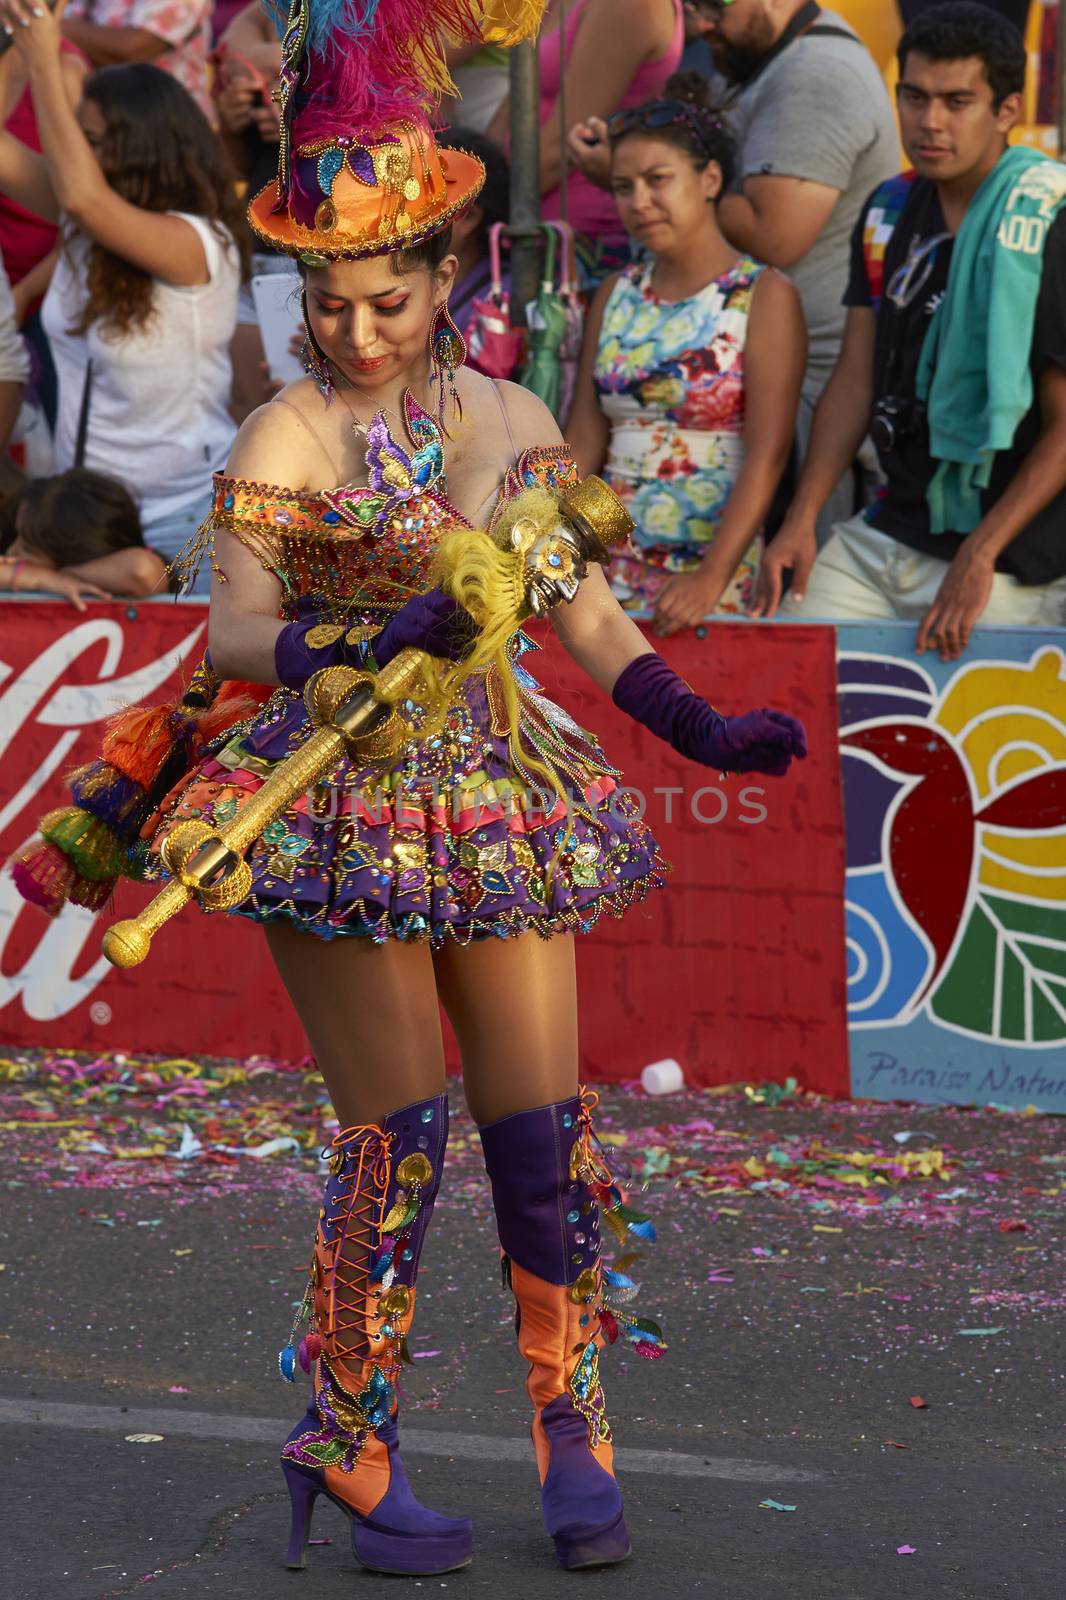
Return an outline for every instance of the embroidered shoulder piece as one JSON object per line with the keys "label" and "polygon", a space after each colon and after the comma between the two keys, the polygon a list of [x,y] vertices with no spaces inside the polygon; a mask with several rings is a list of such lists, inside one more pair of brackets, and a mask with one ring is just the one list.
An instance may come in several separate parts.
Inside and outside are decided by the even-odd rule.
{"label": "embroidered shoulder piece", "polygon": [[492,518],[489,531],[494,532],[503,507],[526,489],[538,487],[559,491],[580,481],[577,466],[569,446],[564,443],[556,445],[525,449],[505,476],[497,505]]}
{"label": "embroidered shoulder piece", "polygon": [[228,581],[215,560],[214,534],[220,527],[230,532],[255,555],[264,568],[277,576],[287,586],[284,537],[297,533],[328,535],[342,519],[337,511],[325,505],[319,494],[215,474],[213,479],[214,495],[210,514],[173,563],[173,571],[183,580],[194,578],[205,556],[210,560],[213,573],[222,582]]}

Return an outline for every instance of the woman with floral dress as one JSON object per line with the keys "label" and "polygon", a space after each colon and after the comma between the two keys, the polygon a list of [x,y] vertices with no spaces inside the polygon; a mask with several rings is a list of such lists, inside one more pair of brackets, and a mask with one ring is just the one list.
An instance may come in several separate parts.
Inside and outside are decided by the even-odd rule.
{"label": "woman with floral dress", "polygon": [[581,472],[600,472],[625,501],[637,525],[632,547],[611,562],[610,586],[627,612],[652,617],[659,635],[694,625],[711,613],[743,614],[759,563],[761,528],[790,452],[807,340],[798,297],[785,277],[734,251],[717,226],[715,202],[732,177],[732,149],[717,115],[691,97],[689,77],[668,84],[677,95],[618,113],[608,125],[612,154],[612,188],[623,223],[645,254],[636,264],[606,280],[592,302],[569,435]]}

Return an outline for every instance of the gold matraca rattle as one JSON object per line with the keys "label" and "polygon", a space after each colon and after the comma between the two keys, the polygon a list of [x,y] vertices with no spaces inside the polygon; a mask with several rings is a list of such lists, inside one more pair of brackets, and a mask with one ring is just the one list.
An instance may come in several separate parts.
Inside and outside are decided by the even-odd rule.
{"label": "gold matraca rattle", "polygon": [[[113,965],[126,969],[140,964],[149,952],[154,934],[192,898],[206,911],[229,911],[251,891],[252,875],[245,854],[264,830],[345,756],[385,765],[416,735],[395,709],[422,677],[425,657],[419,650],[404,649],[376,675],[344,666],[325,667],[305,685],[305,702],[314,730],[300,749],[277,766],[260,790],[221,829],[193,819],[176,826],[161,848],[161,860],[172,879],[136,917],[115,923],[105,934],[102,951]],[[557,495],[539,488],[527,491],[508,506],[491,559],[499,570],[502,617],[478,617],[481,628],[508,622],[517,628],[530,614],[539,616],[576,595],[590,563],[605,564],[611,548],[627,540],[634,526],[622,502],[602,480],[592,475]],[[462,555],[444,576],[445,588],[463,592]],[[478,539],[479,566],[484,566],[486,541]]]}

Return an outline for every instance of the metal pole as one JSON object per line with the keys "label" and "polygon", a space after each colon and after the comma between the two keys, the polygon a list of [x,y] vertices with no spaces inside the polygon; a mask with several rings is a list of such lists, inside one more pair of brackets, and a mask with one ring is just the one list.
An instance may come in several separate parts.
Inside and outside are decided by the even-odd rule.
{"label": "metal pole", "polygon": [[1057,133],[1058,155],[1060,160],[1066,160],[1066,0],[1058,0],[1055,60],[1054,66],[1057,109]]}
{"label": "metal pole", "polygon": [[513,47],[510,53],[511,184],[510,220],[511,244],[511,313],[513,326],[526,327],[525,306],[538,294],[540,265],[540,236],[537,230],[540,214],[540,133],[539,72],[536,42],[532,41]]}

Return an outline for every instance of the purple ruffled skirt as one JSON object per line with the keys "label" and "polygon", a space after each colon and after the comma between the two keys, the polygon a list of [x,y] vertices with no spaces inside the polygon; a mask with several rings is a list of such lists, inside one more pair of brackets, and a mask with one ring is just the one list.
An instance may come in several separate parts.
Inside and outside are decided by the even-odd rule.
{"label": "purple ruffled skirt", "polygon": [[[438,737],[409,743],[387,767],[362,766],[346,758],[270,825],[248,853],[254,887],[233,913],[263,922],[279,918],[320,937],[361,936],[380,942],[393,938],[441,943],[522,934],[588,931],[605,911],[617,916],[663,882],[668,865],[596,741],[538,691],[533,679],[517,664],[522,700],[522,749],[550,759],[562,782],[563,795],[537,793],[515,767],[507,738],[494,731],[484,676],[471,678]],[[301,695],[281,687],[252,719],[230,730],[168,797],[153,823],[146,876],[165,877],[158,850],[175,825],[192,818],[223,827],[313,730]]]}

